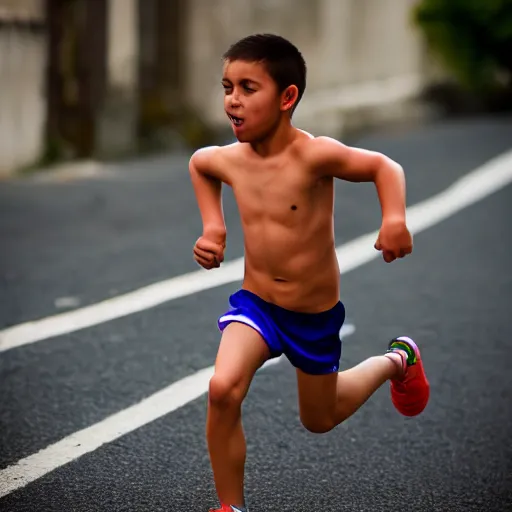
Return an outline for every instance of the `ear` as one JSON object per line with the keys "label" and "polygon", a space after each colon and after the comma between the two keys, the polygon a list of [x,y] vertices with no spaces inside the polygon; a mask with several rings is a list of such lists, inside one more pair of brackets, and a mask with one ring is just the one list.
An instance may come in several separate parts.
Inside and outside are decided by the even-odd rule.
{"label": "ear", "polygon": [[297,101],[299,93],[297,86],[293,85],[288,86],[283,92],[281,96],[281,111],[287,111],[291,109]]}

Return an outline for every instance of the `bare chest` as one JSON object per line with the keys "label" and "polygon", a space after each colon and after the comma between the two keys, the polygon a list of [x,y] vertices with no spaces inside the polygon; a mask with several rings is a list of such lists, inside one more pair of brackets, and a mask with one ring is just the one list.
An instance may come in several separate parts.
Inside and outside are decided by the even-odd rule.
{"label": "bare chest", "polygon": [[326,183],[316,179],[299,165],[261,169],[246,169],[240,172],[233,185],[233,190],[243,221],[248,222],[265,219],[288,225],[297,223],[312,213],[328,192]]}

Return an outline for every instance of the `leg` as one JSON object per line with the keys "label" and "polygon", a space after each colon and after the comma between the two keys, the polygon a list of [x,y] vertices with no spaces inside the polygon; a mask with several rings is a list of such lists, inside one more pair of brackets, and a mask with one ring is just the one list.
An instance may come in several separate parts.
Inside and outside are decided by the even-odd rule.
{"label": "leg", "polygon": [[358,365],[348,370],[324,375],[310,375],[297,368],[300,417],[303,424],[310,432],[321,433],[329,431],[356,412],[370,397],[378,388],[388,380],[399,375],[401,362],[396,363],[389,357],[383,355],[369,358]]}
{"label": "leg", "polygon": [[218,497],[221,503],[238,506],[244,506],[244,472],[246,448],[241,419],[241,405],[248,391],[255,372],[270,356],[269,349],[260,334],[245,324],[233,322],[224,329],[215,365],[215,372],[210,382],[209,387],[206,433],[209,453]]}
{"label": "leg", "polygon": [[419,349],[412,339],[404,337],[391,340],[388,352],[384,355],[372,357],[353,368],[343,372],[324,375],[309,375],[297,369],[301,420],[306,427],[313,432],[327,432],[356,412],[384,382],[391,379],[391,398],[398,411],[407,416],[415,416],[423,411],[429,401],[430,387],[424,371]]}

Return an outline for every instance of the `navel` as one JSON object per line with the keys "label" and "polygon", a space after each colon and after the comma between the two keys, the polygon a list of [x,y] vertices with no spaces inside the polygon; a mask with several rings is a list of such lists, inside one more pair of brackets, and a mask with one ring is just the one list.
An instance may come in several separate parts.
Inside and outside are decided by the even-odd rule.
{"label": "navel", "polygon": [[296,205],[292,205],[291,208],[293,210],[297,210],[297,206]]}

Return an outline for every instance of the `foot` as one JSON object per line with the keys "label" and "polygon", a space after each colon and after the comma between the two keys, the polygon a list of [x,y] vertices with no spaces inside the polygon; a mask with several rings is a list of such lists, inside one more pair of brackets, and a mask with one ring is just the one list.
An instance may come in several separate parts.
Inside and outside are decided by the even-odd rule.
{"label": "foot", "polygon": [[230,505],[222,505],[221,508],[215,509],[210,509],[209,512],[248,512],[246,508],[242,507],[238,507]]}
{"label": "foot", "polygon": [[391,379],[390,385],[392,402],[397,410],[402,414],[406,416],[415,416],[421,413],[427,405],[430,394],[430,386],[425,373],[420,355],[419,349],[412,339],[405,337],[399,337],[390,341],[388,348],[387,353],[396,357],[395,354],[399,354],[402,359],[402,370],[399,377]]}

